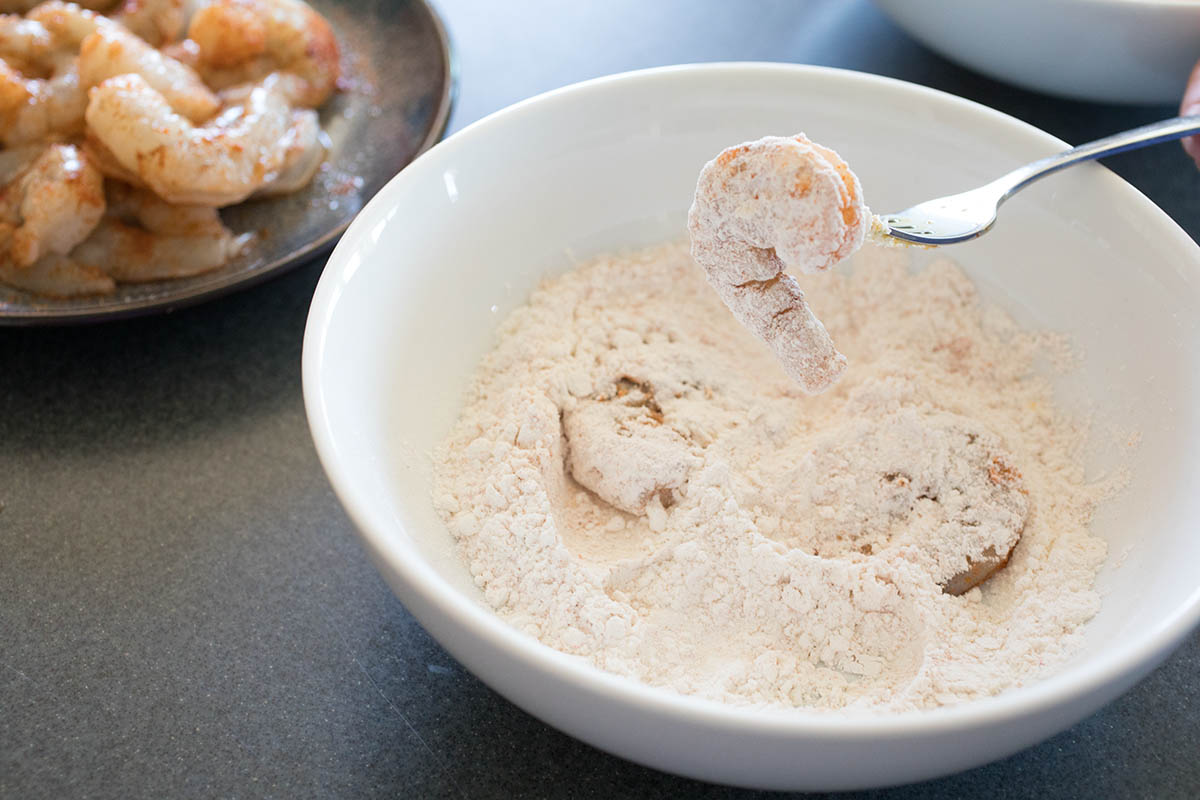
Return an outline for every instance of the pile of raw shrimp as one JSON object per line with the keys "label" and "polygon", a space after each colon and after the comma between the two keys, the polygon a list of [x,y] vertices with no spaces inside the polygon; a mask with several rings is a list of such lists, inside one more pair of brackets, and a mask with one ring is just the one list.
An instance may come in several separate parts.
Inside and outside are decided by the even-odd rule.
{"label": "pile of raw shrimp", "polygon": [[223,224],[216,209],[254,197],[295,191],[308,183],[326,155],[326,144],[315,110],[334,90],[339,77],[339,48],[328,22],[301,0],[122,0],[85,0],[84,5],[53,0],[36,5],[20,0],[1,0],[0,37],[0,282],[38,294],[64,297],[112,292],[117,284],[185,277],[220,267],[246,244],[249,235],[236,235]]}

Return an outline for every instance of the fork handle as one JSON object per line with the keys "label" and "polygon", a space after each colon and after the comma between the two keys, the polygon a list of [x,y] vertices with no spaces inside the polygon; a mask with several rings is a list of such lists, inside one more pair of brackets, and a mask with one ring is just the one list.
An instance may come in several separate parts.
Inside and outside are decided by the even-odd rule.
{"label": "fork handle", "polygon": [[997,202],[1001,202],[1023,187],[1047,175],[1080,162],[1096,159],[1139,148],[1200,133],[1200,114],[1173,118],[1146,125],[1099,139],[1033,162],[1021,167],[994,181],[992,185],[1001,192]]}

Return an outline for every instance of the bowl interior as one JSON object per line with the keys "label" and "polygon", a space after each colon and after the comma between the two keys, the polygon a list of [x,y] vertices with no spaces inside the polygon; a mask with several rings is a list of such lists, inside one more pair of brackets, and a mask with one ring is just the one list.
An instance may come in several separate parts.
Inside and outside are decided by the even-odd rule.
{"label": "bowl interior", "polygon": [[[889,80],[831,70],[791,67],[713,66],[603,80],[516,106],[457,135],[423,156],[389,184],[357,219],[332,256],[315,300],[305,345],[305,388],[315,439],[335,487],[397,588],[418,580],[447,603],[455,593],[483,603],[430,501],[431,448],[449,432],[477,359],[493,344],[497,324],[544,278],[600,252],[684,236],[684,220],[699,167],[723,147],[762,135],[801,132],[838,150],[860,177],[870,206],[882,212],[974,186],[1063,146],[1044,133],[974,104]],[[1165,630],[1195,621],[1200,540],[1193,532],[1200,517],[1200,462],[1193,454],[1200,414],[1200,306],[1197,279],[1200,251],[1162,212],[1106,170],[1094,165],[1071,169],[1024,191],[1006,205],[993,233],[947,251],[980,285],[985,297],[1029,325],[1070,333],[1085,358],[1080,369],[1059,379],[1061,401],[1077,413],[1092,415],[1102,433],[1087,458],[1094,474],[1125,465],[1130,487],[1105,507],[1093,528],[1111,547],[1099,581],[1106,601],[1087,631],[1086,646],[1062,676],[1121,650],[1149,652]]]}
{"label": "bowl interior", "polygon": [[988,75],[1028,89],[1094,102],[1150,104],[1177,104],[1196,59],[1200,36],[1200,3],[1192,0],[1011,0],[1001,3],[974,0],[946,3],[935,0],[873,0],[910,35],[946,57]]}

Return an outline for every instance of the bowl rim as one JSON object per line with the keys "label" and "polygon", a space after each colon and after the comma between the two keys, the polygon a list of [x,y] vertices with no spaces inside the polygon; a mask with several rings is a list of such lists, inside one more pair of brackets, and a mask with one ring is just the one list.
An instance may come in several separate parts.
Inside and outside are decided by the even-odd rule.
{"label": "bowl rim", "polygon": [[[325,346],[343,283],[362,265],[360,247],[369,246],[369,230],[382,221],[392,198],[422,171],[441,169],[444,162],[495,127],[539,114],[566,99],[635,84],[675,84],[724,76],[749,81],[766,78],[837,82],[851,91],[868,88],[898,93],[919,102],[970,113],[990,126],[1000,125],[1051,150],[1069,147],[1065,142],[1008,114],[952,94],[889,77],[831,67],[765,62],[715,62],[658,67],[597,77],[538,94],[487,115],[435,145],[393,178],[359,213],[328,260],[314,294],[303,339],[302,384],[306,411],[317,454],[336,494],[381,570],[425,599],[462,630],[532,670],[547,673],[581,691],[626,703],[691,724],[778,736],[813,737],[843,741],[951,733],[1031,717],[1142,674],[1167,655],[1200,621],[1200,584],[1171,613],[1112,648],[1024,687],[1015,687],[995,696],[934,709],[905,711],[824,711],[735,705],[674,692],[601,670],[580,658],[556,650],[510,625],[481,603],[466,596],[431,568],[412,542],[388,539],[399,521],[372,509],[370,492],[349,482],[335,431],[331,427],[322,375]],[[1200,266],[1200,248],[1167,214],[1135,188],[1105,168],[1095,165],[1099,177],[1129,208],[1130,224],[1150,224],[1176,246],[1193,252],[1192,264]]]}

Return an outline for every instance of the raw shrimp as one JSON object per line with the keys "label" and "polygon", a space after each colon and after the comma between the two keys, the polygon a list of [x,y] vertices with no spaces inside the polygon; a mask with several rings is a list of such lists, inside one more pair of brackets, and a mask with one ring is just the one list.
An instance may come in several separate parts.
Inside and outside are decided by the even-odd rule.
{"label": "raw shrimp", "polygon": [[[24,13],[38,6],[41,0],[0,0],[0,12],[8,14],[17,14]],[[114,5],[117,0],[79,0],[78,5],[84,8],[98,11],[102,11]]]}
{"label": "raw shrimp", "polygon": [[112,77],[91,90],[85,118],[94,136],[108,149],[119,164],[131,172],[162,198],[173,203],[221,206],[240,202],[262,186],[266,178],[283,166],[287,150],[282,144],[291,120],[286,100],[268,84],[250,91],[244,104],[226,109],[205,126],[197,127],[172,110],[164,98],[136,74]]}
{"label": "raw shrimp", "polygon": [[25,171],[44,150],[46,146],[39,144],[29,144],[0,150],[0,186],[6,185],[13,181],[19,174]]}
{"label": "raw shrimp", "polygon": [[82,83],[87,87],[96,86],[108,78],[128,74],[138,74],[166,100],[172,109],[193,122],[201,122],[211,117],[220,107],[219,101],[192,69],[155,49],[138,37],[118,26],[103,26],[82,41],[79,59],[79,72]]}
{"label": "raw shrimp", "polygon": [[67,256],[50,253],[28,267],[16,267],[9,258],[0,258],[0,282],[38,295],[54,297],[69,297],[109,293],[115,289],[115,281],[98,268],[80,265]]}
{"label": "raw shrimp", "polygon": [[70,53],[77,53],[82,41],[97,29],[116,25],[112,21],[102,15],[73,3],[56,0],[48,0],[29,11],[25,18],[41,24],[52,35],[57,49]]}
{"label": "raw shrimp", "polygon": [[283,164],[274,172],[267,176],[260,188],[255,192],[255,196],[271,196],[290,193],[299,190],[308,184],[325,158],[328,150],[327,138],[320,128],[317,113],[307,109],[299,109],[291,112],[291,123],[281,145],[284,150]]}
{"label": "raw shrimp", "polygon": [[13,67],[22,70],[31,66],[43,67],[52,56],[54,49],[54,40],[49,31],[38,22],[9,14],[1,14],[0,19],[0,56]]}
{"label": "raw shrimp", "polygon": [[80,83],[73,59],[49,79],[27,78],[4,62],[0,60],[0,142],[9,147],[54,138],[64,138],[79,133],[83,126],[83,116],[86,105],[86,93]]}
{"label": "raw shrimp", "polygon": [[85,26],[94,22],[95,15],[76,6],[63,10],[61,14],[51,12],[68,4],[54,3],[38,9],[46,12],[54,27],[48,27],[36,19],[24,19],[8,15],[0,16],[0,94],[0,140],[8,147],[47,139],[73,136],[82,130],[86,96],[78,75],[75,43],[57,22],[70,18],[76,21],[72,25]]}
{"label": "raw shrimp", "polygon": [[117,281],[131,283],[193,276],[216,269],[238,253],[250,236],[235,236],[228,231],[203,235],[158,235],[116,220],[104,220],[87,239],[76,248],[71,257],[80,265],[101,270]]}
{"label": "raw shrimp", "polygon": [[150,192],[112,182],[109,189],[109,213],[92,234],[70,254],[79,264],[104,270],[111,277],[123,282],[139,282],[192,276],[217,268],[239,252],[251,236],[244,234],[236,237],[222,222],[213,207],[170,205]]}
{"label": "raw shrimp", "polygon": [[194,14],[188,29],[188,37],[198,45],[198,69],[209,85],[219,89],[258,81],[272,73],[281,72],[289,77],[282,82],[291,105],[316,108],[333,92],[340,73],[340,55],[337,41],[327,20],[301,0],[216,0]]}
{"label": "raw shrimp", "polygon": [[201,0],[125,0],[113,17],[132,32],[152,45],[159,46],[174,42],[183,36],[191,16],[201,4]]}
{"label": "raw shrimp", "polygon": [[108,181],[106,185],[107,216],[132,224],[136,224],[154,234],[175,235],[208,234],[216,232],[230,233],[221,220],[217,209],[211,206],[170,204],[160,198],[151,191],[126,184],[119,181]]}
{"label": "raw shrimp", "polygon": [[104,214],[103,178],[80,149],[72,145],[52,144],[4,187],[0,200],[0,211],[3,217],[0,228],[7,242],[7,258],[18,268],[28,267],[47,254],[65,255],[89,234]]}
{"label": "raw shrimp", "polygon": [[790,267],[805,273],[824,271],[851,254],[861,245],[872,218],[863,201],[858,180],[836,153],[801,136],[771,137],[727,149],[702,169],[689,215],[693,257],[704,268],[710,282],[740,322],[765,341],[804,391],[813,395],[825,390],[841,376],[847,364],[844,356],[836,350],[826,329],[811,311],[797,282],[783,270]]}

